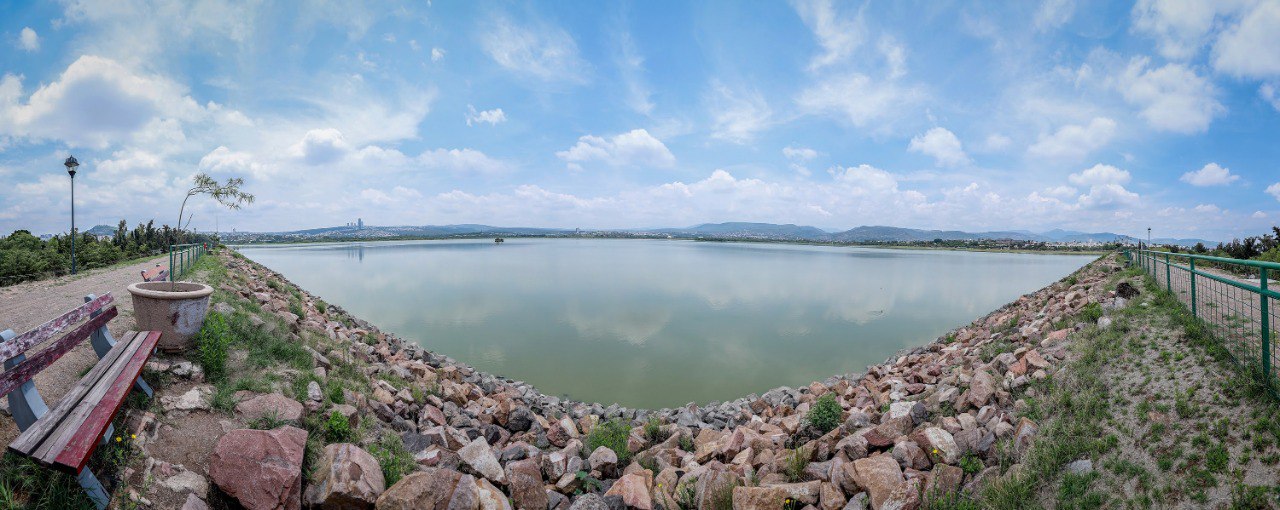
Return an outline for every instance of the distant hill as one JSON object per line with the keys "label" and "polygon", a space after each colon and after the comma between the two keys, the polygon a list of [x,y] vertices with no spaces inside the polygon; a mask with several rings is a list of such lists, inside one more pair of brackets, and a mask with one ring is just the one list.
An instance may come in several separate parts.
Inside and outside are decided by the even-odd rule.
{"label": "distant hill", "polygon": [[106,225],[97,225],[92,228],[83,232],[97,236],[113,236],[116,232],[117,228]]}
{"label": "distant hill", "polygon": [[[1012,231],[967,232],[955,230],[930,230],[885,226],[862,226],[840,232],[831,232],[812,226],[747,222],[726,222],[722,223],[708,223],[679,228],[600,230],[581,231],[574,229],[519,227],[504,227],[476,224],[409,226],[351,226],[329,227],[284,232],[223,234],[224,239],[233,242],[252,242],[397,238],[432,238],[504,236],[565,236],[569,235],[663,237],[696,239],[705,238],[855,243],[927,242],[939,239],[946,241],[1006,240],[1068,243],[1086,243],[1137,242],[1138,238],[1109,232],[1093,233],[1056,229],[1041,233],[1022,230]],[[1210,246],[1218,243],[1200,239],[1177,239],[1161,238],[1154,242],[1190,246],[1200,243]]]}

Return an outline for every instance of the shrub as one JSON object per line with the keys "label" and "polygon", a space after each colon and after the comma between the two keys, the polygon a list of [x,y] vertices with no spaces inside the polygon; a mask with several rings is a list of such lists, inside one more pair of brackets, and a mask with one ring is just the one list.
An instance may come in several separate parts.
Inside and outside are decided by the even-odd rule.
{"label": "shrub", "polygon": [[689,452],[694,452],[696,448],[695,442],[693,436],[690,434],[682,434],[679,440],[679,448],[684,451]]}
{"label": "shrub", "polygon": [[335,443],[350,442],[353,437],[353,432],[347,418],[337,411],[332,411],[325,423],[325,435],[328,442]]}
{"label": "shrub", "polygon": [[197,352],[197,358],[207,378],[212,381],[222,381],[226,376],[226,363],[228,356],[228,348],[231,342],[230,330],[225,319],[219,312],[210,311],[206,317],[202,327],[195,340]]}
{"label": "shrub", "polygon": [[400,436],[395,433],[388,433],[381,436],[377,442],[371,445],[368,450],[378,461],[384,475],[385,482],[388,487],[399,481],[402,477],[416,469],[416,463],[412,455],[406,449]]}
{"label": "shrub", "polygon": [[810,424],[825,434],[840,425],[843,411],[834,394],[828,393],[819,397],[807,414],[806,419]]}
{"label": "shrub", "polygon": [[620,420],[613,420],[596,425],[587,436],[585,444],[587,452],[592,452],[600,446],[604,446],[612,450],[617,455],[620,466],[627,464],[631,455],[627,447],[627,440],[631,430],[631,426]]}
{"label": "shrub", "polygon": [[1091,323],[1096,322],[1103,314],[1100,303],[1092,302],[1084,306],[1080,313],[1081,320]]}
{"label": "shrub", "polygon": [[661,429],[661,421],[657,416],[653,416],[647,421],[643,427],[643,431],[646,439],[653,443],[660,443],[667,440],[670,436],[670,434],[665,432]]}
{"label": "shrub", "polygon": [[983,463],[978,457],[971,453],[961,458],[959,464],[965,474],[975,474],[981,471],[984,467]]}

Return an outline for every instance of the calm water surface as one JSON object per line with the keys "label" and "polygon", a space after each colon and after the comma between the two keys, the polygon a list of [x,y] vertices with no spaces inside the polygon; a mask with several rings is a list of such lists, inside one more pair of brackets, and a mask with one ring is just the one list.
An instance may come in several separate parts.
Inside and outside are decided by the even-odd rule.
{"label": "calm water surface", "polygon": [[905,347],[917,346],[1071,273],[1094,257],[878,249],[771,244],[638,240],[510,239],[499,246],[490,240],[353,243],[239,248],[244,255],[275,270],[315,294],[387,330],[490,373],[527,381],[546,393],[599,402],[651,408],[730,399],[784,385],[795,386],[866,368]]}

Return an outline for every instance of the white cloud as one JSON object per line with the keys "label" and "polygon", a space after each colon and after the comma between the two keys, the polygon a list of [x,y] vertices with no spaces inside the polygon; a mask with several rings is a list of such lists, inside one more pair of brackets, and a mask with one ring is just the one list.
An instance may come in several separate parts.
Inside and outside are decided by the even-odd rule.
{"label": "white cloud", "polygon": [[1199,204],[1192,209],[1197,212],[1207,214],[1216,214],[1222,212],[1220,208],[1213,204]]}
{"label": "white cloud", "polygon": [[1034,24],[1037,29],[1043,31],[1051,29],[1055,29],[1067,23],[1074,14],[1075,4],[1074,0],[1043,0],[1037,10],[1034,20]]}
{"label": "white cloud", "polygon": [[836,63],[851,55],[856,48],[863,42],[864,29],[861,14],[851,19],[842,18],[836,11],[834,3],[830,0],[800,0],[793,3],[794,7],[802,20],[811,30],[823,52],[812,59],[809,68],[813,70]]}
{"label": "white cloud", "polygon": [[1119,184],[1101,184],[1090,187],[1089,193],[1079,196],[1078,203],[1081,208],[1111,210],[1136,205],[1140,198],[1138,194],[1129,191]]}
{"label": "white cloud", "polygon": [[443,59],[446,54],[446,50],[438,47],[433,47],[431,50],[431,55],[430,57],[432,62],[437,62]]}
{"label": "white cloud", "polygon": [[[64,141],[74,145],[104,148],[110,144],[126,141],[135,136],[156,135],[155,130],[181,129],[178,123],[165,120],[196,120],[208,112],[188,96],[185,88],[162,76],[139,74],[112,60],[91,56],[82,56],[69,65],[56,81],[43,86],[31,93],[24,105],[22,101],[22,77],[9,74],[0,79],[0,135]],[[163,136],[171,140],[184,138],[180,132]]]}
{"label": "white cloud", "polygon": [[1271,77],[1280,76],[1280,32],[1280,2],[1272,0],[1256,2],[1252,8],[1244,13],[1238,24],[1229,27],[1223,31],[1214,47],[1213,65],[1217,71],[1244,77]]}
{"label": "white cloud", "polygon": [[1268,217],[1268,216],[1265,212],[1258,210],[1260,211],[1255,211],[1251,216],[1252,218],[1257,219],[1264,219]]}
{"label": "white cloud", "polygon": [[1273,197],[1278,201],[1280,201],[1280,182],[1278,182],[1273,184],[1266,188],[1265,192]]}
{"label": "white cloud", "polygon": [[643,77],[645,72],[644,58],[639,52],[629,32],[623,31],[619,33],[619,49],[616,59],[620,74],[627,90],[626,103],[632,110],[644,115],[651,115],[655,105],[651,98],[652,92]]}
{"label": "white cloud", "polygon": [[1072,183],[1081,186],[1088,186],[1114,184],[1124,184],[1130,181],[1131,177],[1130,172],[1108,165],[1102,164],[1098,164],[1081,172],[1069,175],[1068,180]]}
{"label": "white cloud", "polygon": [[325,129],[314,129],[307,132],[302,139],[290,148],[291,155],[302,160],[310,165],[325,165],[341,160],[352,150],[341,131],[333,128]]}
{"label": "white cloud", "polygon": [[734,90],[716,80],[712,84],[706,100],[712,120],[712,137],[741,144],[752,141],[757,133],[767,128],[772,121],[772,111],[758,90]]}
{"label": "white cloud", "polygon": [[263,178],[270,174],[268,166],[258,162],[250,153],[234,151],[224,146],[220,146],[201,158],[198,164],[200,170],[215,175],[219,174],[241,176],[248,174],[258,178]]}
{"label": "white cloud", "polygon": [[481,46],[488,55],[501,66],[516,73],[550,82],[585,83],[588,64],[580,58],[577,45],[569,33],[560,28],[551,26],[519,26],[503,15],[481,29]]}
{"label": "white cloud", "polygon": [[1076,197],[1078,189],[1070,186],[1061,185],[1048,188],[1045,189],[1043,193],[1044,195],[1060,199],[1066,199]]}
{"label": "white cloud", "polygon": [[395,186],[390,192],[386,192],[372,188],[368,188],[361,191],[359,195],[361,200],[383,206],[402,204],[407,201],[416,201],[421,199],[423,195],[417,190],[401,186]]}
{"label": "white cloud", "polygon": [[997,133],[989,135],[981,146],[983,150],[990,152],[997,152],[1002,151],[1007,148],[1012,144],[1012,140],[1007,136]]}
{"label": "white cloud", "polygon": [[32,52],[39,50],[40,44],[39,37],[35,31],[29,27],[24,27],[20,32],[18,43],[19,47],[25,51]]}
{"label": "white cloud", "polygon": [[1036,158],[1067,162],[1076,162],[1108,144],[1114,135],[1116,128],[1116,124],[1113,120],[1103,117],[1095,117],[1087,126],[1075,125],[1066,125],[1049,135],[1041,135],[1037,142],[1028,147],[1027,153],[1030,157]]}
{"label": "white cloud", "polygon": [[1230,170],[1215,163],[1208,163],[1199,170],[1188,172],[1182,175],[1180,180],[1195,186],[1217,186],[1229,184],[1239,179],[1239,176],[1231,174]]}
{"label": "white cloud", "polygon": [[934,158],[939,166],[947,166],[952,167],[965,165],[969,163],[969,158],[965,152],[959,139],[950,131],[941,127],[934,127],[922,135],[913,137],[909,145],[908,150],[925,154]]}
{"label": "white cloud", "polygon": [[782,149],[783,156],[789,160],[789,167],[797,173],[805,177],[811,176],[812,172],[805,164],[814,159],[819,155],[817,151],[808,147],[792,146],[787,146]]}
{"label": "white cloud", "polygon": [[1134,31],[1148,35],[1156,39],[1160,54],[1168,59],[1185,60],[1195,56],[1207,41],[1217,14],[1215,6],[1218,2],[1214,0],[1139,0],[1134,6],[1132,12]]}
{"label": "white cloud", "polygon": [[857,127],[864,127],[900,113],[924,98],[924,92],[917,87],[901,85],[893,81],[875,80],[864,74],[854,72],[826,79],[802,91],[795,101],[804,113],[831,116]]}
{"label": "white cloud", "polygon": [[1147,57],[1133,58],[1116,83],[1125,100],[1141,109],[1140,114],[1150,126],[1159,130],[1188,134],[1204,132],[1215,117],[1225,112],[1226,108],[1216,99],[1217,89],[1208,78],[1200,76],[1191,69],[1181,64],[1171,63],[1159,68],[1147,68],[1150,61]]}
{"label": "white cloud", "polygon": [[437,149],[426,151],[419,155],[416,161],[426,168],[442,169],[460,173],[474,173],[491,175],[506,172],[511,169],[509,164],[492,158],[482,152],[468,148],[461,149]]}
{"label": "white cloud", "polygon": [[613,166],[628,167],[658,167],[665,168],[674,166],[676,161],[674,156],[662,142],[648,133],[645,129],[637,129],[607,138],[590,135],[582,136],[572,148],[555,153],[558,157],[566,161],[571,169],[580,170],[583,164],[595,161]]}
{"label": "white cloud", "polygon": [[477,111],[473,105],[468,105],[468,112],[466,115],[466,125],[471,126],[486,123],[492,125],[496,125],[507,121],[505,114],[501,108],[497,108],[483,111]]}
{"label": "white cloud", "polygon": [[1272,107],[1278,111],[1280,111],[1280,93],[1277,92],[1277,86],[1274,84],[1269,82],[1261,85],[1259,89],[1259,96],[1269,103]]}
{"label": "white cloud", "polygon": [[797,146],[787,146],[782,149],[782,153],[787,159],[800,162],[806,162],[815,158],[818,156],[818,152],[812,148]]}

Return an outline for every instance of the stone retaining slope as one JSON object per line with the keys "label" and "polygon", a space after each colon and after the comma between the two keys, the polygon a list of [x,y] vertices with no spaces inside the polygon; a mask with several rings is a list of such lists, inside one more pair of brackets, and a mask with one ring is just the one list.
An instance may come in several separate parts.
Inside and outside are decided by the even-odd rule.
{"label": "stone retaining slope", "polygon": [[[316,504],[353,496],[333,487],[352,487],[367,505],[382,508],[510,508],[509,498],[517,508],[704,508],[826,508],[915,508],[922,493],[944,493],[978,485],[996,472],[998,445],[1022,451],[1035,439],[1038,424],[1018,414],[1023,403],[1014,395],[1033,380],[1045,378],[1063,363],[1072,332],[1085,326],[1071,321],[1089,303],[1111,302],[1115,293],[1103,289],[1107,276],[1121,269],[1117,258],[1109,255],[1084,267],[1072,277],[1025,296],[925,346],[906,351],[861,373],[837,376],[799,388],[780,388],[715,405],[645,410],[567,400],[543,394],[524,382],[495,377],[386,333],[332,305],[323,312],[315,310],[315,298],[304,292],[305,318],[288,311],[289,292],[273,290],[268,281],[288,282],[271,270],[241,258],[224,256],[230,271],[248,277],[249,287],[224,286],[236,299],[253,300],[297,330],[319,331],[339,346],[317,354],[317,360],[357,358],[368,364],[369,374],[391,374],[429,392],[417,394],[378,383],[353,405],[376,429],[401,434],[419,469],[387,489],[365,480],[334,480],[345,458],[361,458],[362,451],[329,459],[324,471],[305,485],[326,488],[307,492]],[[601,423],[613,419],[632,425],[625,452],[585,449],[586,436]],[[817,398],[832,394],[841,407],[840,426],[824,434],[804,419]],[[661,422],[659,437],[647,437],[642,425],[651,419]]]}

